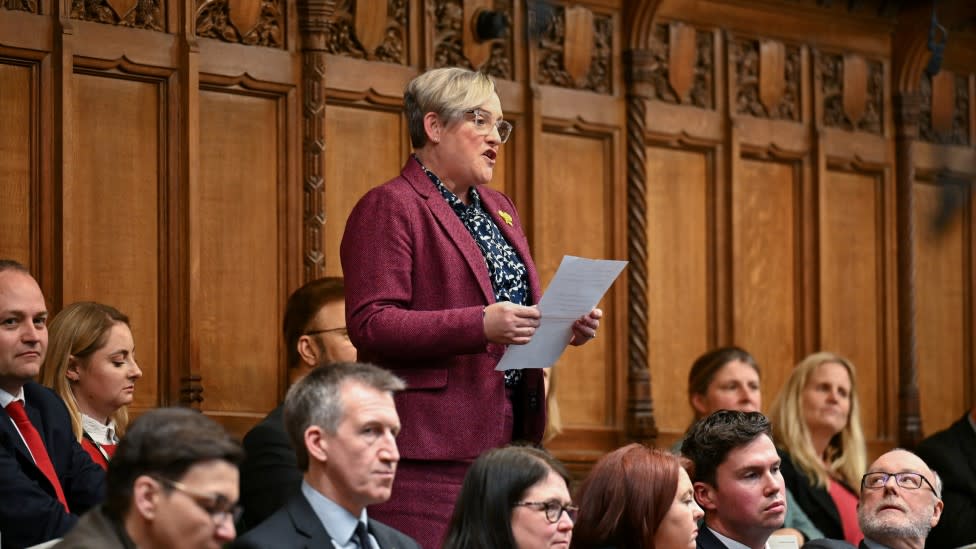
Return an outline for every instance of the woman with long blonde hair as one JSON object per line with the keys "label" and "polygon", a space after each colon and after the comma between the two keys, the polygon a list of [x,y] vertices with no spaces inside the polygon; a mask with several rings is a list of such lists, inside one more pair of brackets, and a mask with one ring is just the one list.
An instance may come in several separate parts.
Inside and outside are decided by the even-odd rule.
{"label": "woman with long blonde hair", "polygon": [[74,435],[96,463],[106,469],[119,438],[123,435],[128,422],[127,406],[132,402],[136,380],[143,375],[135,359],[134,341],[127,316],[110,306],[93,302],[78,302],[68,306],[55,316],[49,326],[49,342],[46,356],[41,372],[41,382],[53,389],[65,402],[71,417]]}
{"label": "woman with long blonde hair", "polygon": [[857,546],[863,536],[857,522],[856,508],[861,477],[866,467],[866,446],[860,419],[859,404],[855,383],[856,376],[854,365],[847,359],[831,352],[819,352],[808,356],[797,365],[774,403],[770,416],[773,424],[774,439],[783,459],[782,472],[787,487],[803,510],[827,538],[843,539]]}

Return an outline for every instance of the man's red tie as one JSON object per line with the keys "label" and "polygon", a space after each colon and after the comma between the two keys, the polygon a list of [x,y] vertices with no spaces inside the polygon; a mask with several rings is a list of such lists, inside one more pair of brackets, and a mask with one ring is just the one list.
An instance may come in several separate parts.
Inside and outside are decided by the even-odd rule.
{"label": "man's red tie", "polygon": [[54,487],[58,499],[64,506],[66,511],[70,512],[61,485],[42,439],[39,433],[30,421],[21,402],[13,401],[6,407],[6,411],[15,423],[28,446],[37,466]]}

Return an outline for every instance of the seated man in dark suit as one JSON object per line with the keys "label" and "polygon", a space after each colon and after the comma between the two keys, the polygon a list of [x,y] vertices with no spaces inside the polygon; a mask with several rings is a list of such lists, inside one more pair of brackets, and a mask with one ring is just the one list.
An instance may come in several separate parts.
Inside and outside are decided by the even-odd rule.
{"label": "seated man in dark suit", "polygon": [[404,382],[387,371],[373,365],[354,363],[338,363],[318,367],[290,388],[284,404],[285,426],[294,447],[300,468],[305,472],[300,492],[281,509],[235,542],[237,548],[270,549],[284,547],[328,547],[370,549],[420,549],[416,541],[393,529],[368,518],[366,507],[389,500],[399,457],[396,439],[400,425],[392,394],[404,388]]}
{"label": "seated man in dark suit", "polygon": [[25,266],[11,260],[0,260],[0,409],[0,484],[3,494],[3,503],[0,507],[0,539],[4,548],[29,546],[62,536],[77,522],[79,515],[101,502],[104,495],[104,472],[90,457],[74,437],[68,412],[62,399],[48,389],[31,381],[38,373],[44,358],[48,340],[46,324],[48,314],[42,291]]}
{"label": "seated man in dark suit", "polygon": [[696,500],[705,513],[705,527],[698,533],[697,544],[698,549],[720,549],[733,548],[764,549],[771,534],[783,526],[786,513],[785,485],[780,470],[781,460],[772,441],[770,423],[761,413],[720,410],[700,420],[692,426],[681,446],[681,453],[694,463],[694,490]]}
{"label": "seated man in dark suit", "polygon": [[929,535],[925,547],[932,549],[957,547],[970,544],[976,544],[976,404],[970,411],[944,431],[938,432],[923,441],[917,448],[917,453],[943,480],[946,489],[943,494],[944,510],[942,519]]}
{"label": "seated man in dark suit", "polygon": [[[862,478],[858,509],[858,523],[865,537],[859,545],[859,549],[922,549],[933,526],[940,522],[943,506],[941,498],[942,482],[921,458],[906,450],[896,449],[884,454],[872,463]],[[852,545],[842,540],[823,539],[812,541],[804,545],[804,549],[853,549]],[[947,549],[954,546],[938,546]]]}
{"label": "seated man in dark suit", "polygon": [[220,425],[197,411],[186,408],[161,408],[146,412],[133,423],[121,441],[109,465],[105,504],[83,515],[75,528],[54,548],[59,549],[102,549],[151,548],[218,549],[235,538],[234,520],[238,514],[238,464],[242,457],[241,447]]}
{"label": "seated man in dark suit", "polygon": [[[323,278],[309,282],[294,292],[287,301],[283,324],[284,337],[287,353],[289,385],[293,384],[319,364],[356,361],[356,350],[348,338],[345,321],[344,287],[341,278]],[[242,524],[242,531],[259,524],[299,492],[302,476],[282,422],[282,406],[278,406],[263,420],[247,433],[243,440],[246,457],[241,466],[241,501],[245,509]]]}

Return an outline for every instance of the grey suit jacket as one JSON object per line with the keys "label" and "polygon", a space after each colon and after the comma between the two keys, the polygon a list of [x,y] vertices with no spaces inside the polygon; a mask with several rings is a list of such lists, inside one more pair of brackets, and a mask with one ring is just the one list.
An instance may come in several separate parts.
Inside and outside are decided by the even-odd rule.
{"label": "grey suit jacket", "polygon": [[[332,538],[304,496],[300,492],[284,506],[259,525],[238,539],[230,546],[234,549],[306,549],[332,548]],[[402,533],[370,518],[368,522],[368,531],[375,538],[381,549],[422,549],[416,541]]]}
{"label": "grey suit jacket", "polygon": [[700,528],[696,541],[696,545],[697,549],[727,549],[727,546],[716,537],[706,526],[702,525]]}
{"label": "grey suit jacket", "polygon": [[[850,543],[844,540],[829,539],[826,538],[822,539],[811,540],[803,545],[803,549],[856,549]],[[860,548],[864,548],[863,541]]]}

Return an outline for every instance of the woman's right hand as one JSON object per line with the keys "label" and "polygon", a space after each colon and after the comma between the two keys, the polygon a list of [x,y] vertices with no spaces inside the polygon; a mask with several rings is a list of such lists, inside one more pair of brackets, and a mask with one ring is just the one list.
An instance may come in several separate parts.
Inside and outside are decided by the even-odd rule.
{"label": "woman's right hand", "polygon": [[487,306],[484,310],[484,328],[487,340],[494,343],[522,345],[528,343],[540,323],[541,314],[537,307],[528,307],[514,304],[510,302],[498,302]]}

